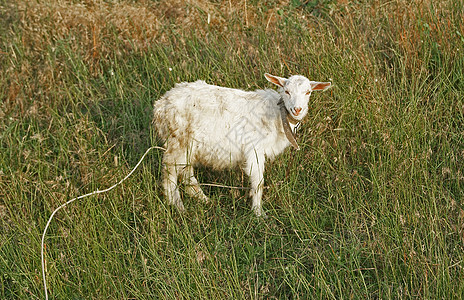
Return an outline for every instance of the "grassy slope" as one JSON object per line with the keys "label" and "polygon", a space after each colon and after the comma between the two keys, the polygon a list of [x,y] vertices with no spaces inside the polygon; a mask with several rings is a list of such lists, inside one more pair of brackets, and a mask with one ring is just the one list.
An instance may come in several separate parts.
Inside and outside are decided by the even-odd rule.
{"label": "grassy slope", "polygon": [[[165,203],[159,185],[161,153],[151,153],[141,167],[124,185],[104,195],[83,200],[57,214],[47,239],[48,277],[51,295],[59,299],[80,298],[275,298],[459,298],[464,292],[462,265],[464,234],[463,188],[464,131],[464,48],[463,5],[458,1],[410,3],[406,1],[348,4],[344,1],[279,2],[233,1],[221,5],[205,1],[148,3],[87,3],[87,7],[52,1],[16,2],[0,1],[1,22],[0,69],[0,298],[43,298],[40,269],[40,236],[49,215],[60,204],[73,197],[112,185],[125,175],[149,146],[157,143],[150,126],[152,103],[176,82],[199,79],[226,86],[253,89],[268,86],[262,75],[265,71],[284,76],[299,73],[316,80],[332,80],[336,86],[328,92],[313,95],[312,110],[299,136],[302,151],[288,150],[267,167],[265,201],[268,219],[255,219],[245,193],[218,188],[204,188],[214,202],[207,206],[185,198],[187,213],[180,215]],[[200,181],[248,185],[237,170],[218,174],[199,170]]]}

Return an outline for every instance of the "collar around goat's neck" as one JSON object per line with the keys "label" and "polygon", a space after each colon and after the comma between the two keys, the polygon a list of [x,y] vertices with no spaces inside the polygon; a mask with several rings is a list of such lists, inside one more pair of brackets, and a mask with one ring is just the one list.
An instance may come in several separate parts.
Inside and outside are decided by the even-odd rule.
{"label": "collar around goat's neck", "polygon": [[295,134],[292,130],[289,123],[290,123],[297,126],[299,123],[299,121],[295,120],[291,115],[286,108],[282,96],[277,104],[278,104],[280,111],[284,132],[287,138],[292,145],[296,150],[300,149],[297,143],[296,139]]}

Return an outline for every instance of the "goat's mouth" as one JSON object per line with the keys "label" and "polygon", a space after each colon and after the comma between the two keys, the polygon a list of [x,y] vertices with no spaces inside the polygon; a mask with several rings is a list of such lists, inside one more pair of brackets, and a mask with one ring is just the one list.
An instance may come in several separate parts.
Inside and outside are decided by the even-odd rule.
{"label": "goat's mouth", "polygon": [[292,118],[298,121],[302,120],[306,114],[306,110],[297,109],[293,108],[292,108],[289,110],[288,111]]}

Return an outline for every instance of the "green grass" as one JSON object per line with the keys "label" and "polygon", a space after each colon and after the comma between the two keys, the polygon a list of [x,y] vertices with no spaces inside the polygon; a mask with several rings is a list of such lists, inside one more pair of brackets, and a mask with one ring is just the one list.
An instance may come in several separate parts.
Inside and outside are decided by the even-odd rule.
{"label": "green grass", "polygon": [[[314,80],[331,81],[336,85],[328,92],[313,95],[310,112],[298,136],[300,152],[289,149],[266,167],[264,205],[268,219],[255,218],[246,192],[205,186],[212,203],[202,204],[185,196],[186,214],[180,214],[166,203],[159,185],[162,152],[154,150],[129,180],[109,193],[76,201],[55,216],[46,239],[47,277],[51,299],[152,299],[156,298],[231,299],[291,298],[344,299],[460,299],[464,294],[464,54],[464,6],[459,0],[411,2],[343,1],[233,1],[222,4],[203,1],[179,2],[126,2],[96,3],[83,10],[82,6],[44,1],[0,1],[0,248],[0,299],[43,298],[39,239],[52,210],[73,197],[113,185],[128,173],[148,147],[159,144],[151,124],[153,102],[177,82],[203,79],[215,84],[246,89],[270,87],[262,73],[279,75],[302,74]],[[197,173],[201,183],[216,182],[236,186],[249,186],[238,169],[220,173],[201,168]]]}

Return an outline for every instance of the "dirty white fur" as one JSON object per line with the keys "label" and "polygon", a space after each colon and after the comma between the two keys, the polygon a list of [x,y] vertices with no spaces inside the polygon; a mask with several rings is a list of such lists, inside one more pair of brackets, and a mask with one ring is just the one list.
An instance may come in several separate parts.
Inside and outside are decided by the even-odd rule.
{"label": "dirty white fur", "polygon": [[[307,113],[309,97],[313,90],[322,90],[329,87],[330,83],[313,82],[302,76],[296,75],[287,79],[266,74],[266,79],[280,87],[278,91],[269,89],[252,91],[246,91],[210,85],[202,81],[177,84],[157,101],[154,106],[154,124],[159,135],[165,142],[166,151],[163,160],[163,188],[169,203],[177,206],[180,210],[184,210],[178,186],[178,178],[181,177],[189,195],[208,201],[194,176],[193,167],[199,164],[219,169],[238,165],[250,176],[251,186],[252,208],[257,216],[263,215],[261,200],[263,191],[263,178],[265,158],[272,159],[290,145],[284,132],[278,103],[282,96],[287,110],[295,120],[302,120]],[[293,131],[295,125],[290,124]]]}

